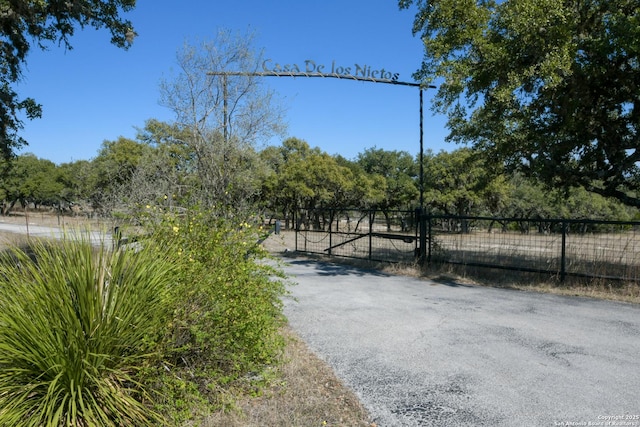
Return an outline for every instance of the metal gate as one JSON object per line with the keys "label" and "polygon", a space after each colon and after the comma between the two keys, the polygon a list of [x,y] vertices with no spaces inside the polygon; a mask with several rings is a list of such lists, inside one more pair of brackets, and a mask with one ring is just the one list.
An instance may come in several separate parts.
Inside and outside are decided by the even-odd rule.
{"label": "metal gate", "polygon": [[296,251],[342,257],[365,259],[373,261],[394,262],[413,262],[419,253],[418,220],[416,211],[351,210],[347,209],[317,209],[298,211],[295,221],[296,239]]}

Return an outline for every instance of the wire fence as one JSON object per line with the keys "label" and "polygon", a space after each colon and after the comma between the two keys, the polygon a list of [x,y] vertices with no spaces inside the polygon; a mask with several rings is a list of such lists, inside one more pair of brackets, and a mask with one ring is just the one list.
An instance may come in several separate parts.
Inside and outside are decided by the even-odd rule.
{"label": "wire fence", "polygon": [[[536,219],[446,216],[442,215],[419,215],[414,211],[360,211],[343,209],[303,211],[296,220],[296,250],[302,252],[389,262],[415,262],[421,255],[424,262],[454,264],[557,275],[561,280],[569,276],[640,282],[640,222],[598,221],[594,220]],[[419,235],[422,228],[425,237]]]}
{"label": "wire fence", "polygon": [[473,217],[425,216],[427,223],[427,261],[496,268],[556,275],[563,279],[569,276],[634,281],[640,281],[640,222],[549,219],[516,219]]}

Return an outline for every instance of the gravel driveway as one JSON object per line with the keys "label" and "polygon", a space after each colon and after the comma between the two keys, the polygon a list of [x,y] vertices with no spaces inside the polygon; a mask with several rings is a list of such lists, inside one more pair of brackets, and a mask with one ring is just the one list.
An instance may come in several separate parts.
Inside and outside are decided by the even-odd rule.
{"label": "gravel driveway", "polygon": [[482,287],[439,283],[343,266],[298,259],[290,260],[285,270],[299,284],[290,288],[297,301],[287,299],[285,311],[293,328],[319,356],[329,363],[344,382],[356,392],[378,426],[514,426],[623,425],[640,426],[640,307],[636,305]]}

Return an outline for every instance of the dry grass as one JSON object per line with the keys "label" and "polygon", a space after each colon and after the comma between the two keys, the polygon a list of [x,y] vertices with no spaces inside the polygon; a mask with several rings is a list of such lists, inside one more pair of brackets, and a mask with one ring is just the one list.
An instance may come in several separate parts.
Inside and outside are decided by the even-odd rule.
{"label": "dry grass", "polygon": [[558,277],[546,276],[536,273],[529,273],[497,269],[463,266],[447,264],[435,264],[422,272],[422,277],[438,282],[454,282],[473,285],[513,289],[569,296],[576,296],[640,304],[640,286],[636,283],[626,283],[596,279],[592,280],[568,277],[563,283]]}
{"label": "dry grass", "polygon": [[25,235],[7,232],[0,231],[0,250],[10,247],[23,247],[27,245],[29,238]]}
{"label": "dry grass", "polygon": [[282,357],[282,364],[277,367],[274,378],[258,397],[242,397],[237,400],[235,411],[213,414],[200,425],[206,427],[222,426],[231,427],[258,427],[267,426],[280,427],[345,426],[373,426],[366,411],[352,391],[344,386],[337,378],[329,366],[312,353],[293,331],[287,328],[283,332],[288,342]]}

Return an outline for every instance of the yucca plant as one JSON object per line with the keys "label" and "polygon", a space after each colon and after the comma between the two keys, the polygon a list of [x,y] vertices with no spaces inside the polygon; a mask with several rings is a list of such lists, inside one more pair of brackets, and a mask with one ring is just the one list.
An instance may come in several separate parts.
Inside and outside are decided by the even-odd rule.
{"label": "yucca plant", "polygon": [[149,243],[139,250],[113,251],[103,245],[95,248],[82,233],[76,233],[60,242],[35,242],[26,250],[14,249],[0,261],[0,426],[139,426],[160,424],[159,417],[144,406],[145,390],[133,380],[138,368],[150,354],[168,319],[167,289],[172,283],[172,266],[169,251],[158,252]]}

